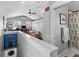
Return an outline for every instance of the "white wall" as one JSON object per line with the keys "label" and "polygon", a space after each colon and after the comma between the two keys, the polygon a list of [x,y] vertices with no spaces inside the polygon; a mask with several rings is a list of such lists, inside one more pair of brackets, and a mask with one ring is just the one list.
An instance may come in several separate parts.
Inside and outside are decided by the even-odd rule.
{"label": "white wall", "polygon": [[[51,17],[50,24],[51,22],[50,31],[51,44],[53,44],[57,46],[58,48],[59,46],[59,53],[57,54],[59,54],[67,49],[67,43],[62,44],[61,41],[61,27],[65,28],[66,27],[68,26],[66,25],[60,25],[60,18],[59,14],[62,13],[67,15],[68,11],[68,5],[64,6],[55,10],[55,8],[54,10],[52,5],[51,8],[50,13],[51,11],[50,15],[51,13]],[[55,42],[55,43],[54,44],[54,42]]]}
{"label": "white wall", "polygon": [[79,1],[75,1],[69,4],[69,10],[70,10],[74,11],[79,10]]}
{"label": "white wall", "polygon": [[3,41],[2,36],[3,24],[3,22],[1,18],[0,20],[0,57],[2,53],[1,52],[2,52],[2,48],[3,46],[2,45]]}
{"label": "white wall", "polygon": [[[66,49],[67,49],[67,44],[66,43],[62,44],[61,41],[61,30],[62,26],[63,28],[67,27],[67,23],[66,25],[60,25],[60,18],[59,14],[62,13],[66,15],[68,14],[68,6],[63,6],[65,7],[62,7],[58,9],[55,10],[56,15],[55,13],[56,19],[55,17],[56,22],[55,20],[55,27],[56,25],[55,30],[55,34],[54,32],[55,36],[54,38],[55,40],[55,45],[59,47],[60,48],[59,53],[60,53]],[[66,34],[66,36],[67,36],[67,35]]]}
{"label": "white wall", "polygon": [[43,18],[43,31],[42,36],[43,34],[43,40],[46,42],[50,43],[50,21],[49,23],[50,19],[50,15],[49,11],[48,11],[44,13]]}
{"label": "white wall", "polygon": [[32,29],[37,31],[41,31],[39,32],[43,33],[43,19],[39,19],[41,20],[34,21],[32,24]]}

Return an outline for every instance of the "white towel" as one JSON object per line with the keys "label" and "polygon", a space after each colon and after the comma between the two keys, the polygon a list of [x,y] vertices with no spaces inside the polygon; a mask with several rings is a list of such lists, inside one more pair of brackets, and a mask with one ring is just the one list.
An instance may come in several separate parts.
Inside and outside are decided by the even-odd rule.
{"label": "white towel", "polygon": [[69,28],[64,28],[63,31],[64,31],[63,34],[63,40],[65,43],[68,42],[69,38]]}

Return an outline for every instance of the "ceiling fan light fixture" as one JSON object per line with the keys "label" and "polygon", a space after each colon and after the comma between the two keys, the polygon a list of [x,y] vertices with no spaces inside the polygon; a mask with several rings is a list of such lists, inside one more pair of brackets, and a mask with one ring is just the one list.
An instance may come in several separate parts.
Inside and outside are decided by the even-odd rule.
{"label": "ceiling fan light fixture", "polygon": [[31,14],[31,12],[27,12],[30,14]]}

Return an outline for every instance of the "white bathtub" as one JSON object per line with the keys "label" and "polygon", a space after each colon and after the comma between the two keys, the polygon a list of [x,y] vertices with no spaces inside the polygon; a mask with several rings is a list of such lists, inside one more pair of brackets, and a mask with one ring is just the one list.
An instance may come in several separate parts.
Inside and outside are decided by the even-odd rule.
{"label": "white bathtub", "polygon": [[18,51],[17,49],[18,57],[55,57],[59,55],[57,55],[58,53],[58,47],[52,45],[45,42],[34,37],[20,31],[7,31],[9,32],[5,32],[5,34],[17,33],[17,47]]}

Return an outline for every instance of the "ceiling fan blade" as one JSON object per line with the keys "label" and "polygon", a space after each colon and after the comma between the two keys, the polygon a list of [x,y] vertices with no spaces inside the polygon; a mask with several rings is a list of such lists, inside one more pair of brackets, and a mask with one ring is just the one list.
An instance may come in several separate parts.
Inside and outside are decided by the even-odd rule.
{"label": "ceiling fan blade", "polygon": [[33,14],[37,14],[35,13],[30,13]]}
{"label": "ceiling fan blade", "polygon": [[37,13],[32,13],[30,8],[28,14],[35,14]]}

